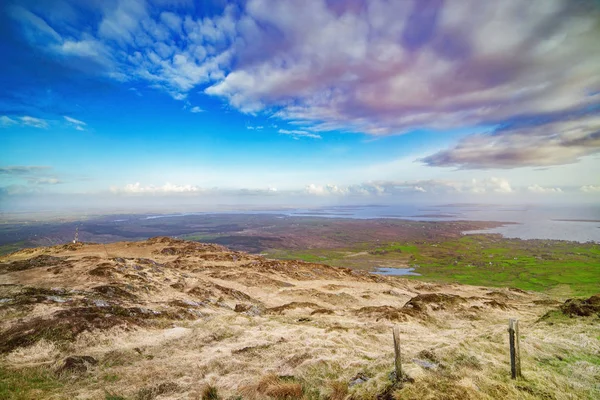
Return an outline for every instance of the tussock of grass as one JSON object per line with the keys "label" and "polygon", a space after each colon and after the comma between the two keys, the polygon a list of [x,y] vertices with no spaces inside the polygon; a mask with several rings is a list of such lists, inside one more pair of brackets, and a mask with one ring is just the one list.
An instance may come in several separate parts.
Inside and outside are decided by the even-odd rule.
{"label": "tussock of grass", "polygon": [[333,381],[329,383],[329,392],[327,395],[327,400],[345,400],[348,396],[349,391],[348,390],[348,383],[341,381]]}
{"label": "tussock of grass", "polygon": [[204,400],[219,400],[222,398],[218,395],[218,391],[217,388],[211,385],[207,385],[203,390],[201,395],[201,399]]}
{"label": "tussock of grass", "polygon": [[267,398],[279,400],[291,400],[303,398],[304,392],[303,385],[292,378],[285,379],[274,374],[270,374],[262,377],[256,384],[247,386],[242,389],[243,398],[254,399],[258,399]]}

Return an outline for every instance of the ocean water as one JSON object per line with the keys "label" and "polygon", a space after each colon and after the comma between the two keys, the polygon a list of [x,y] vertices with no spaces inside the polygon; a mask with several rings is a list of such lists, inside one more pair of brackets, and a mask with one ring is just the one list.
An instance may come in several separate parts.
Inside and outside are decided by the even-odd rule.
{"label": "ocean water", "polygon": [[512,223],[497,228],[466,232],[466,234],[485,233],[497,233],[509,238],[566,240],[581,242],[593,242],[600,243],[600,205],[574,206],[510,206],[466,204],[452,204],[432,206],[394,205],[388,206],[377,205],[367,206],[338,206],[309,209],[298,209],[284,213],[290,216],[308,216],[369,219],[374,218],[396,218],[410,220],[435,221],[452,221],[459,220],[482,221],[494,221]]}
{"label": "ocean water", "polygon": [[[389,218],[420,221],[487,221],[506,222],[507,224],[496,228],[464,232],[465,234],[496,233],[508,238],[565,240],[580,242],[593,242],[600,243],[600,205],[555,206],[517,205],[461,204],[443,204],[439,205],[346,205],[312,208],[230,211],[221,212],[229,214],[272,214],[290,216],[310,216],[326,218],[344,218],[367,219]],[[211,214],[216,212],[192,212],[177,214],[162,214],[147,216],[144,219],[151,219]]]}

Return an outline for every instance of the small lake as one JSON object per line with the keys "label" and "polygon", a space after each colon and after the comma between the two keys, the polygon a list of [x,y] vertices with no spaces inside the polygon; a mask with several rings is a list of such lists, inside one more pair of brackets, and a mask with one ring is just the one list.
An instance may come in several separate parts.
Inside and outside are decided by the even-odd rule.
{"label": "small lake", "polygon": [[414,268],[400,268],[380,267],[376,267],[374,272],[372,273],[377,274],[378,274],[390,276],[405,276],[407,275],[420,276],[421,274],[414,272]]}

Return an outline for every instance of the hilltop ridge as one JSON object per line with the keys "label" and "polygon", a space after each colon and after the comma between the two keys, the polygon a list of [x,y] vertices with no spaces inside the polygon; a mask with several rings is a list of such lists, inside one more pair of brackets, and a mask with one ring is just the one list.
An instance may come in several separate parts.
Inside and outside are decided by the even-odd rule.
{"label": "hilltop ridge", "polygon": [[[28,398],[125,398],[156,399],[204,398],[211,389],[222,397],[263,398],[424,398],[423,393],[433,398],[593,398],[600,389],[594,384],[600,376],[600,330],[596,313],[568,318],[558,300],[543,294],[514,289],[427,283],[371,274],[363,271],[292,260],[272,260],[220,246],[161,237],[141,241],[106,244],[78,243],[21,250],[0,258],[0,367],[9,384],[1,389],[12,395],[10,382],[19,382]],[[524,381],[510,381],[506,329],[508,317],[521,320]],[[406,372],[414,381],[401,387],[392,387],[393,351],[390,327],[400,327]],[[29,387],[19,379],[34,373],[49,384],[42,389]]]}

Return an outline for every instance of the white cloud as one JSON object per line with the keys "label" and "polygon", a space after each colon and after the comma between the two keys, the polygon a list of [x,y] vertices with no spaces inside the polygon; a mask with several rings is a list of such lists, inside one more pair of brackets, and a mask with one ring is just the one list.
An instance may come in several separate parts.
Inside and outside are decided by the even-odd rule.
{"label": "white cloud", "polygon": [[581,187],[580,186],[580,191],[584,192],[585,193],[600,193],[600,185],[596,186],[592,185],[586,185]]}
{"label": "white cloud", "polygon": [[180,15],[150,6],[141,0],[116,0],[102,4],[102,18],[95,30],[84,30],[78,35],[60,25],[51,26],[41,18],[18,6],[11,15],[20,22],[32,43],[66,57],[85,57],[103,66],[107,75],[120,80],[143,80],[182,101],[193,88],[224,98],[234,107],[244,112],[266,111],[305,127],[298,130],[311,132],[338,129],[381,135],[405,132],[416,127],[444,128],[500,122],[519,114],[546,114],[584,107],[598,102],[598,96],[587,95],[600,90],[600,54],[597,50],[597,19],[600,12],[593,2],[574,2],[567,0],[523,0],[441,2],[424,6],[415,1],[372,0],[359,7],[354,2],[251,0],[240,5],[227,5],[220,14],[199,18],[191,15],[184,6]]}
{"label": "white cloud", "polygon": [[8,9],[11,17],[32,28],[25,31],[25,33],[32,41],[37,39],[37,36],[42,36],[51,40],[58,42],[62,41],[61,36],[41,18],[28,10],[20,6],[15,6]]}
{"label": "white cloud", "polygon": [[45,129],[49,126],[47,121],[42,119],[29,116],[23,116],[18,118],[20,119],[20,120],[23,125],[30,126],[32,127]]}
{"label": "white cloud", "polygon": [[88,125],[84,122],[80,120],[67,116],[63,116],[66,121],[73,127],[77,130],[80,131],[85,131],[85,129],[84,127]]}
{"label": "white cloud", "polygon": [[148,17],[145,0],[127,0],[125,1],[116,1],[114,8],[107,4],[105,9],[104,16],[98,28],[98,32],[101,37],[123,43],[131,43],[134,39],[136,30],[139,28],[140,22]]}
{"label": "white cloud", "polygon": [[508,181],[502,178],[491,177],[484,179],[475,179],[464,181],[440,180],[402,181],[375,181],[366,183],[343,186],[331,184],[323,185],[311,184],[306,186],[304,191],[309,194],[322,196],[331,195],[346,196],[365,195],[369,196],[388,195],[403,195],[413,193],[427,193],[432,195],[441,194],[464,194],[468,195],[477,194],[509,194],[515,192]]}
{"label": "white cloud", "polygon": [[329,185],[320,185],[310,184],[305,187],[305,192],[312,195],[317,195],[321,196],[326,195],[343,195],[348,194],[348,188],[341,188],[335,185],[327,184]]}
{"label": "white cloud", "polygon": [[389,194],[414,193],[414,192],[427,193],[432,195],[441,194],[464,194],[468,195],[473,194],[509,194],[515,192],[508,180],[504,178],[492,177],[487,178],[464,180],[438,180],[434,179],[428,180],[385,181],[375,181],[369,184],[363,184],[363,186],[375,185],[382,189],[379,191]]}
{"label": "white cloud", "polygon": [[30,179],[29,178],[28,183],[38,185],[54,185],[62,183],[64,183],[57,178],[40,177],[42,178],[36,178]]}
{"label": "white cloud", "polygon": [[443,150],[422,159],[425,164],[432,166],[459,167],[464,169],[511,168],[527,166],[546,166],[568,164],[578,161],[582,157],[600,151],[600,118],[596,115],[585,115],[576,118],[572,116],[569,120],[544,123],[534,126],[516,127],[497,130],[492,133],[470,135],[460,140],[458,144],[449,149]]}
{"label": "white cloud", "polygon": [[3,127],[15,126],[16,125],[23,126],[27,126],[44,129],[49,127],[48,121],[43,119],[29,116],[25,116],[15,117],[11,118],[7,116],[0,116],[0,126]]}
{"label": "white cloud", "polygon": [[168,27],[176,33],[180,33],[181,32],[182,24],[182,20],[177,14],[170,12],[162,12],[160,15],[160,20],[165,23]]}
{"label": "white cloud", "polygon": [[0,126],[6,127],[14,125],[18,123],[18,122],[14,120],[7,116],[0,116]]}
{"label": "white cloud", "polygon": [[199,187],[192,185],[179,185],[168,183],[162,186],[148,185],[150,186],[143,186],[138,182],[132,184],[128,184],[121,188],[117,187],[111,187],[110,191],[114,193],[133,194],[162,194],[185,193],[192,193],[202,191]]}
{"label": "white cloud", "polygon": [[[571,112],[589,109],[600,102],[600,54],[597,50],[597,25],[600,9],[590,1],[548,0],[507,0],[499,2],[472,0],[456,2],[432,2],[372,0],[357,7],[357,2],[252,0],[228,6],[210,16],[197,17],[190,8],[177,4],[164,7],[141,0],[114,0],[98,6],[99,23],[89,29],[75,29],[43,14],[52,14],[52,5],[36,5],[35,14],[22,7],[11,7],[9,15],[20,23],[25,39],[48,55],[74,67],[133,84],[141,83],[166,92],[176,100],[185,101],[192,90],[223,98],[231,106],[245,113],[261,113],[286,120],[298,129],[282,129],[278,132],[294,138],[321,138],[320,132],[338,129],[380,135],[404,133],[415,128],[443,129],[476,125],[493,126],[502,125],[518,115],[546,123],[536,127],[521,125],[463,138],[456,146],[424,158],[426,165],[476,169],[563,165],[600,151],[597,120]],[[48,127],[44,123],[20,122],[31,126]],[[3,127],[11,122],[0,119]]]}
{"label": "white cloud", "polygon": [[322,137],[318,134],[313,133],[301,130],[295,130],[279,129],[278,133],[282,134],[289,135],[296,139],[302,137],[304,137],[316,139],[321,139]]}
{"label": "white cloud", "polygon": [[545,194],[552,193],[563,193],[563,191],[561,188],[543,187],[539,185],[535,184],[530,186],[527,189],[529,192],[542,194],[543,193],[547,193]]}
{"label": "white cloud", "polygon": [[190,112],[195,113],[199,113],[204,112],[204,110],[197,106],[195,106],[190,109]]}
{"label": "white cloud", "polygon": [[[205,91],[210,94],[224,97],[235,107],[245,112],[254,112],[280,106],[279,117],[310,125],[322,130],[339,129],[366,132],[377,135],[403,132],[414,127],[444,128],[500,121],[518,114],[555,112],[594,103],[585,93],[600,87],[600,78],[596,72],[600,65],[600,54],[595,51],[596,41],[595,20],[599,11],[592,6],[579,8],[567,1],[523,1],[482,2],[478,0],[440,3],[444,6],[422,6],[416,2],[369,1],[364,7],[353,7],[352,3],[341,3],[334,6],[324,1],[288,2],[253,0],[246,7],[247,16],[238,24],[241,48],[234,49],[241,60],[239,66]],[[281,33],[275,37],[270,33],[273,29]],[[574,58],[582,62],[577,67],[573,63]]]}
{"label": "white cloud", "polygon": [[[80,57],[91,61],[107,69],[111,69],[115,68],[115,61],[113,58],[110,47],[100,41],[93,38],[86,37],[80,40],[64,40],[61,44],[51,48],[56,52],[64,56],[73,57]],[[122,81],[122,73],[118,71],[110,71],[108,75]]]}
{"label": "white cloud", "polygon": [[42,173],[47,172],[53,168],[49,166],[7,166],[5,167],[0,167],[0,175],[22,175]]}
{"label": "white cloud", "polygon": [[80,120],[78,120],[74,118],[68,116],[64,116],[64,119],[68,122],[77,125],[84,126],[88,125],[86,123]]}

